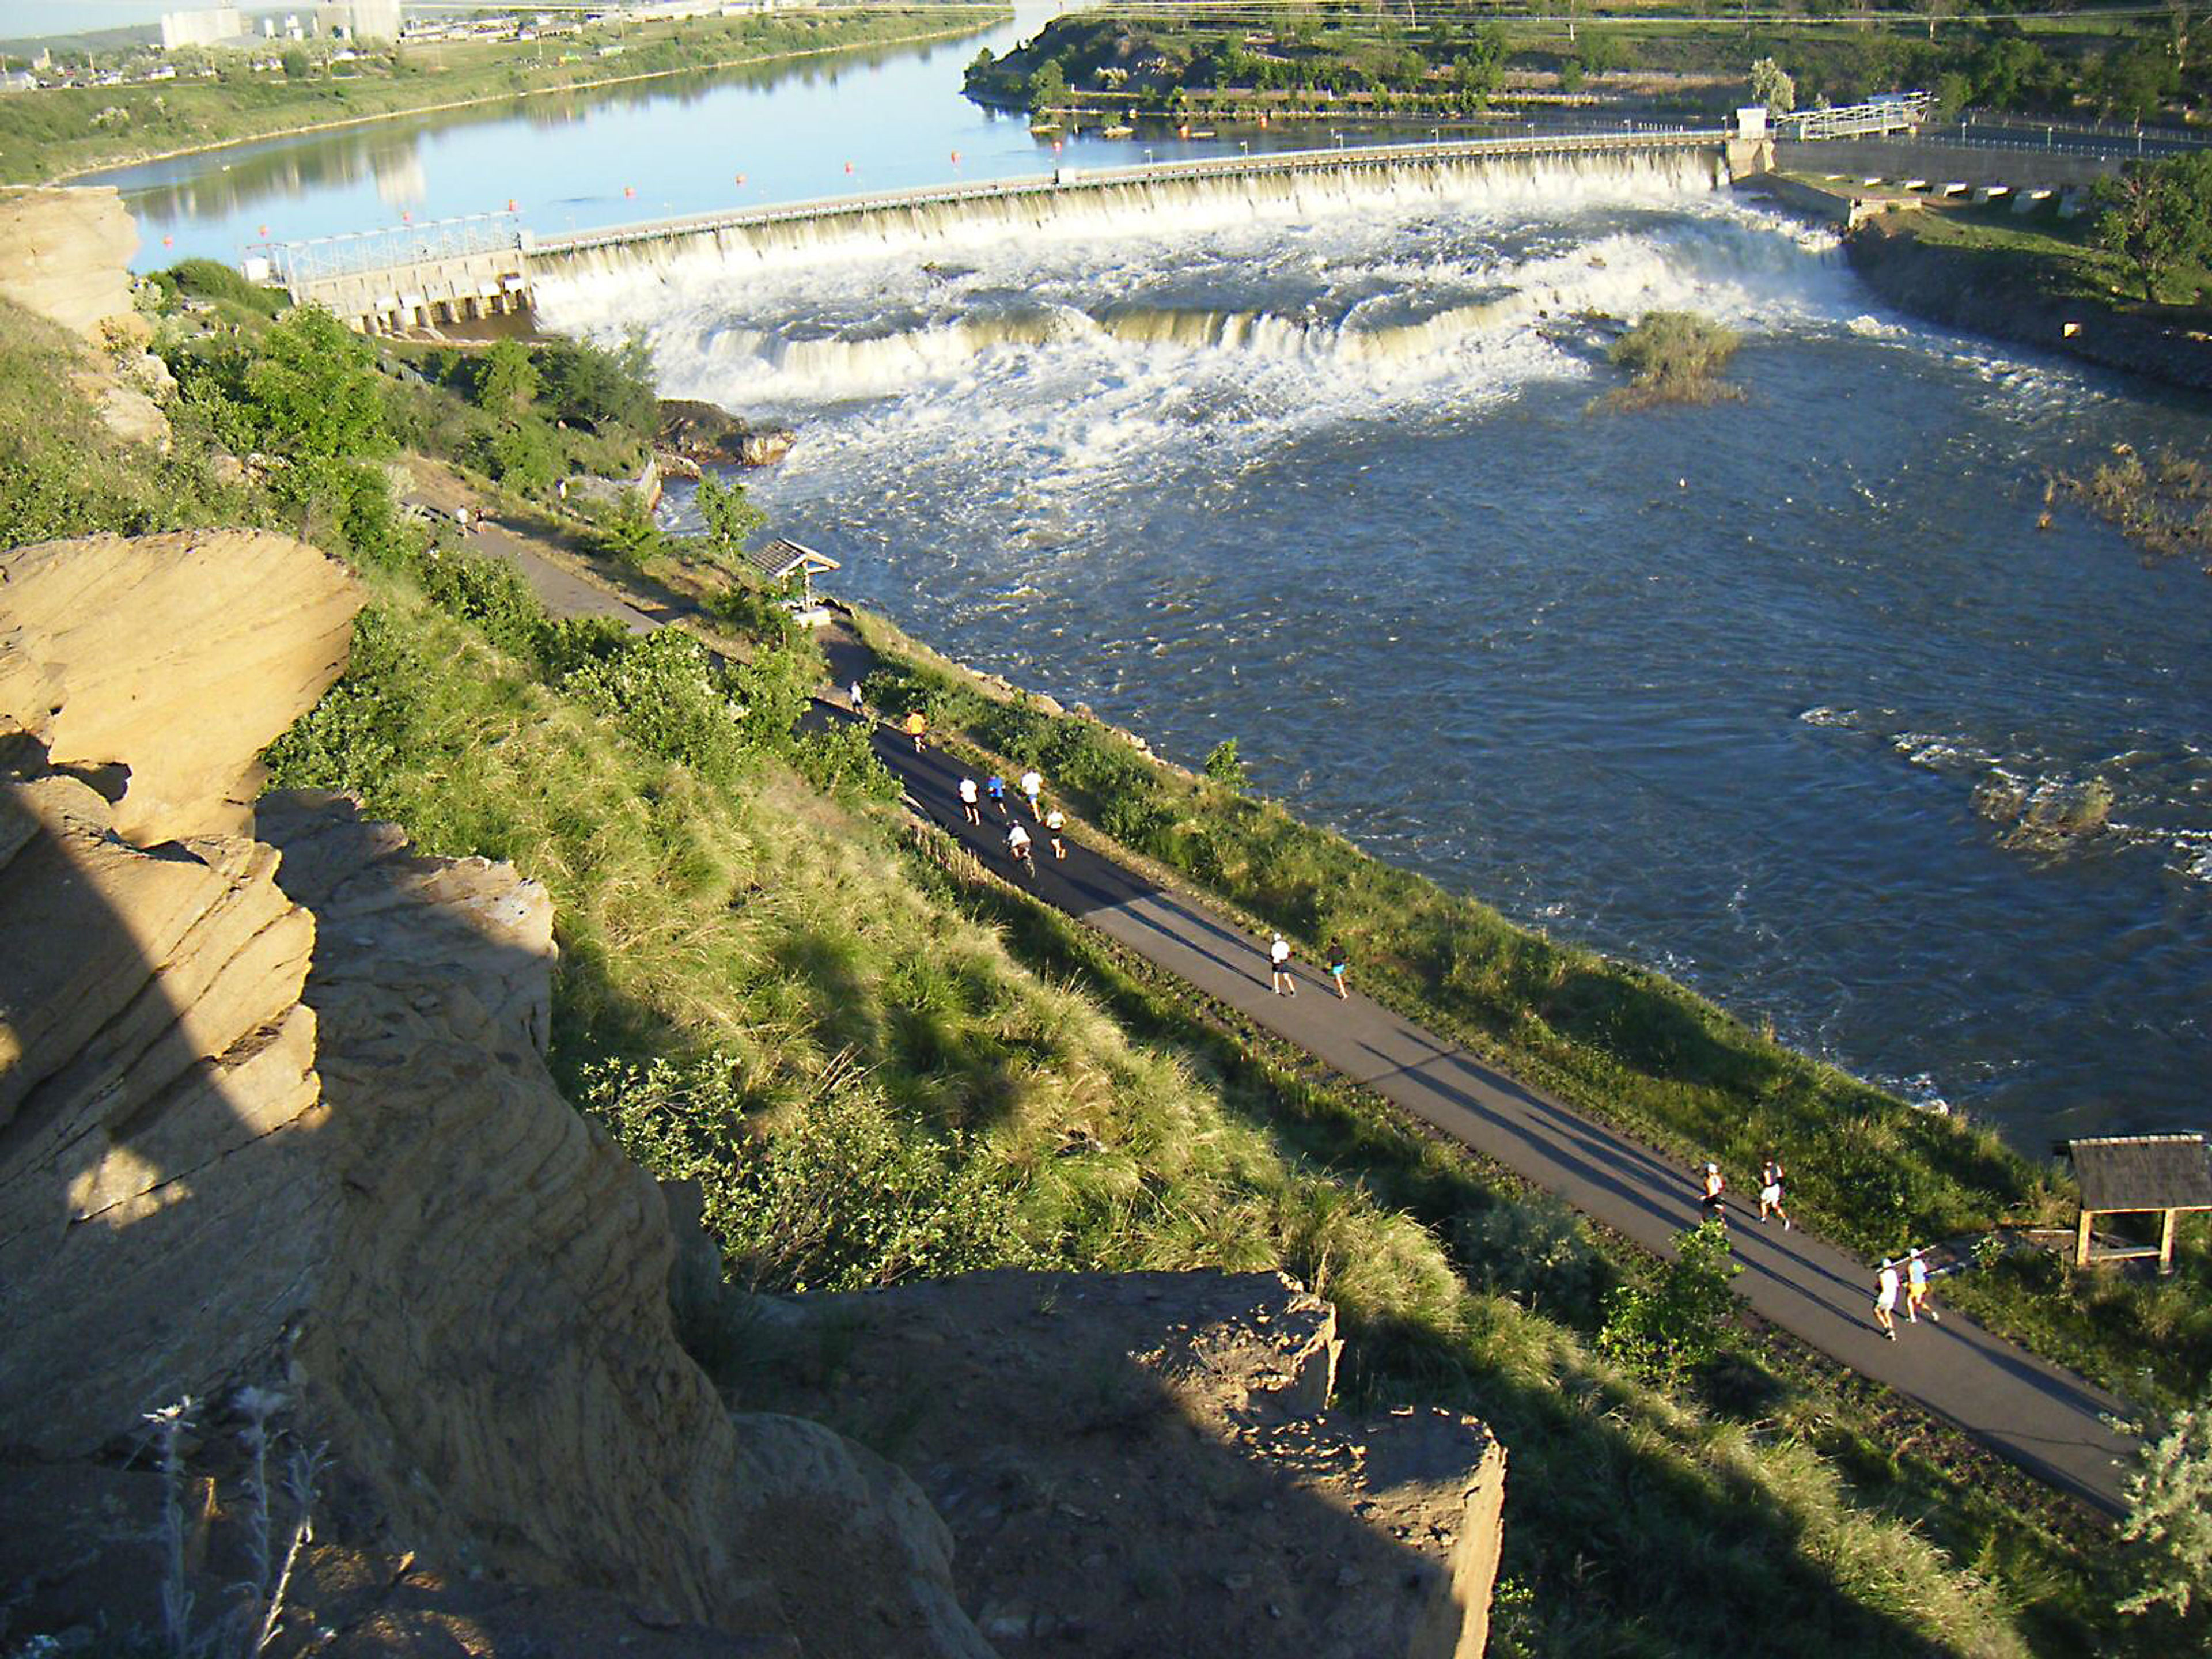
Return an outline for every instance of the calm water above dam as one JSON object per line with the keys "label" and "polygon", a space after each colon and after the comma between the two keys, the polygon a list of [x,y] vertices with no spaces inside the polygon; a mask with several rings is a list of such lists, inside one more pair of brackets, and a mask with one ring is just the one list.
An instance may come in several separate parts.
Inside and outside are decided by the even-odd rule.
{"label": "calm water above dam", "polygon": [[[959,656],[1127,723],[1186,761],[1235,735],[1262,789],[1516,918],[1653,964],[1853,1070],[1994,1120],[2033,1152],[2056,1133],[2204,1125],[2212,1069],[2212,580],[2184,561],[2158,566],[2070,508],[2039,532],[2045,477],[2094,465],[2114,444],[2204,446],[2202,404],[1911,323],[1881,308],[1821,235],[1716,190],[1703,167],[1504,168],[1395,188],[1177,194],[1017,232],[951,220],[896,242],[830,243],[671,268],[617,265],[565,279],[543,297],[553,323],[611,335],[644,328],[667,391],[793,420],[802,440],[782,469],[751,481],[781,529],[846,561],[840,586]],[[410,156],[419,189],[374,166],[293,194],[243,195],[202,156],[132,186],[149,233],[229,257],[242,222],[280,216],[304,234],[480,208],[442,158],[483,143],[542,187],[497,185],[546,230],[726,203],[726,153],[699,143],[710,108],[797,131],[821,109],[924,110],[905,145],[893,120],[859,128],[863,185],[927,182],[954,146],[1007,173],[1038,170],[1030,135],[957,101],[969,42],[815,82],[580,106],[551,129],[465,125],[344,141]],[[1587,409],[1613,378],[1587,314],[1672,306],[1719,314],[1742,331],[1741,402],[1619,416]],[[2093,777],[2115,793],[2109,831],[2056,852],[2014,847],[1972,802],[1985,781],[2062,785]],[[793,149],[784,197],[842,189],[840,167]],[[659,155],[651,199],[623,199],[620,168]],[[272,178],[336,138],[253,152]]]}

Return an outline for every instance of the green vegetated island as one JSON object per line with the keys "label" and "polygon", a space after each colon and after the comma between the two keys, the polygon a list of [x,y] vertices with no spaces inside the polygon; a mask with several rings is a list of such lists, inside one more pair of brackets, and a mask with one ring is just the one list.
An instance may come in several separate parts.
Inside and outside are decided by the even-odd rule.
{"label": "green vegetated island", "polygon": [[[1686,1160],[1717,1158],[1743,1187],[1770,1149],[1784,1152],[1799,1218],[1870,1254],[1933,1239],[1985,1240],[1942,1295],[1989,1325],[2120,1390],[2154,1426],[2139,1526],[2113,1532],[1899,1399],[1728,1310],[1726,1251],[1693,1235],[1662,1265],[1471,1156],[1416,1132],[1380,1102],[1000,878],[895,805],[896,789],[854,729],[800,729],[826,664],[742,556],[762,526],[735,483],[706,486],[703,538],[669,538],[632,500],[592,503],[585,482],[634,472],[662,422],[643,354],[554,339],[475,348],[364,339],[221,266],[191,261],[141,285],[143,324],[173,386],[159,447],[123,437],[100,411],[116,369],[75,337],[0,301],[0,549],[97,532],[260,525],[297,532],[349,562],[369,591],[344,678],[265,757],[273,784],[350,790],[430,853],[506,859],[549,890],[558,917],[551,1059],[567,1096],[653,1174],[696,1182],[729,1280],[767,1292],[908,1284],[979,1267],[1283,1268],[1340,1310],[1347,1400],[1443,1404],[1480,1415],[1511,1449],[1511,1486],[1491,1651],[1497,1654],[1920,1653],[2164,1656],[2201,1650],[2209,1636],[2204,1377],[2212,1369],[2212,1237],[2202,1216],[2185,1221],[2172,1279],[2077,1273],[2033,1237],[2071,1221],[2069,1184],[1981,1128],[1928,1114],[1800,1054],[1653,973],[1534,934],[1246,793],[1231,750],[1194,772],[1155,758],[1119,731],[971,675],[875,617],[854,618],[879,664],[863,690],[887,714],[917,711],[977,765],[1043,769],[1091,842],[1251,920],[1349,947],[1365,989],[1509,1071]],[[547,550],[622,586],[695,608],[694,625],[635,638],[608,623],[553,620],[514,569],[403,505],[434,479],[457,486]],[[734,1401],[772,1392],[710,1343],[698,1352]],[[1672,326],[1677,347],[1709,365],[1727,343]]]}
{"label": "green vegetated island", "polygon": [[[89,45],[52,54],[58,61],[125,77],[112,84],[64,85],[0,95],[0,183],[37,183],[162,155],[396,116],[692,74],[721,73],[826,52],[957,38],[1002,21],[1012,14],[1004,5],[911,3],[657,21],[611,15],[588,25],[554,13],[528,40],[488,38],[350,46],[320,39],[247,49],[185,47],[158,54],[142,48]],[[144,82],[136,73],[156,63],[175,71],[173,78]],[[0,67],[27,69],[27,42]]]}

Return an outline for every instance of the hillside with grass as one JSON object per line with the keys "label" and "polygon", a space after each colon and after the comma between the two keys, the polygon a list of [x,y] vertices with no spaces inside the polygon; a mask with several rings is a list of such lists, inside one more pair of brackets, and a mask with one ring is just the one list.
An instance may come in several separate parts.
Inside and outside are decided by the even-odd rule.
{"label": "hillside with grass", "polygon": [[[2203,1637],[2203,1612],[2112,1610],[2166,1559],[2117,1549],[2106,1528],[1905,1404],[1741,1319],[1714,1320],[1709,1251],[1663,1267],[1454,1148],[1006,883],[901,811],[865,744],[799,727],[820,658],[720,549],[613,536],[632,567],[713,598],[712,640],[549,618],[514,571],[399,511],[387,467],[410,465],[402,441],[447,433],[444,458],[557,526],[563,507],[545,489],[586,454],[510,466],[526,431],[582,383],[596,386],[603,459],[627,459],[642,367],[614,353],[582,373],[555,347],[428,361],[367,342],[200,270],[149,290],[156,342],[179,383],[166,457],[121,447],[63,386],[88,368],[82,348],[12,307],[0,314],[0,547],[86,532],[253,523],[300,532],[349,561],[368,589],[346,676],[265,757],[274,784],[352,791],[428,853],[504,859],[548,890],[556,921],[550,1063],[565,1093],[653,1175],[696,1182],[728,1282],[757,1293],[869,1288],[997,1267],[1093,1270],[1279,1267],[1336,1304],[1347,1345],[1339,1391],[1358,1405],[1439,1404],[1480,1416],[1509,1449],[1505,1547],[1493,1653],[1704,1653],[1717,1629],[1750,1653],[2167,1654]],[[1101,724],[998,692],[866,618],[885,666],[866,688],[881,708],[921,708],[981,754],[1044,765],[1094,832],[1238,909],[1352,945],[1369,986],[1504,1066],[1664,1145],[1753,1161],[1780,1137],[1806,1146],[1805,1206],[1844,1237],[1875,1244],[2058,1214],[2057,1182],[1983,1134],[1928,1116],[1774,1044],[1656,976],[1528,934],[1235,788],[1155,763]],[[2074,1279],[2039,1252],[2007,1257],[1960,1300],[2104,1372],[2151,1369],[2154,1399],[2182,1400],[2204,1374],[2207,1249],[2197,1226],[2169,1285]]]}

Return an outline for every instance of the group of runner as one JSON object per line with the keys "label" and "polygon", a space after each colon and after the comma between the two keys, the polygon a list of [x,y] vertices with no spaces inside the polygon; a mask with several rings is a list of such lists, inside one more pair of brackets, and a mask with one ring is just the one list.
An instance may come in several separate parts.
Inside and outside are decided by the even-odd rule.
{"label": "group of runner", "polygon": [[[1933,1323],[1941,1318],[1929,1302],[1929,1274],[1927,1247],[1914,1247],[1900,1260],[1885,1255],[1877,1271],[1873,1322],[1891,1340],[1897,1340],[1893,1316],[1902,1285],[1908,1322],[1917,1323],[1923,1311]],[[1759,1219],[1762,1224],[1778,1217],[1787,1231],[1793,1224],[1784,1206],[1782,1194],[1786,1170],[1778,1157],[1770,1154],[1762,1165],[1759,1198]],[[1708,1162],[1704,1167],[1701,1206],[1705,1219],[1727,1221],[1723,1194],[1727,1183],[1717,1163]]]}
{"label": "group of runner", "polygon": [[[1007,854],[1018,869],[1026,873],[1034,873],[1032,836],[1009,808],[1006,782],[1000,775],[990,774],[980,787],[973,776],[963,775],[957,785],[957,793],[965,822],[980,827],[983,823],[982,810],[986,799],[1006,825]],[[1032,820],[1043,830],[1054,859],[1066,859],[1065,816],[1056,805],[1047,807],[1041,799],[1044,780],[1033,767],[1022,774],[1017,783]]]}

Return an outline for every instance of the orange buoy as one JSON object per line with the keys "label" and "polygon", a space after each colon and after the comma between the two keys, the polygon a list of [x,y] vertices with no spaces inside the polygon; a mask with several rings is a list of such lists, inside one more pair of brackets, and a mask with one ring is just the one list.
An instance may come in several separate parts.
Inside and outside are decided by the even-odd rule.
{"label": "orange buoy", "polygon": [[1258,118],[1258,124],[1261,128],[1265,129],[1268,124],[1266,112],[1261,112]]}
{"label": "orange buoy", "polygon": [[1060,154],[1062,149],[1062,142],[1056,138],[1052,143],[1052,149],[1054,154]]}
{"label": "orange buoy", "polygon": [[844,163],[844,172],[848,175],[854,173],[854,166],[852,161],[848,161]]}
{"label": "orange buoy", "polygon": [[635,198],[636,192],[634,186],[625,185],[623,192],[625,198]]}
{"label": "orange buoy", "polygon": [[269,228],[264,224],[258,227],[258,234],[265,239],[269,234]]}
{"label": "orange buoy", "polygon": [[743,186],[746,180],[746,175],[741,173],[734,174],[734,181],[737,185]]}
{"label": "orange buoy", "polygon": [[519,204],[517,198],[509,198],[507,204],[507,210],[511,213],[519,211]]}
{"label": "orange buoy", "polygon": [[162,246],[166,248],[173,246],[173,236],[165,235],[162,238]]}
{"label": "orange buoy", "polygon": [[957,166],[960,161],[960,153],[955,149],[950,154],[951,161]]}
{"label": "orange buoy", "polygon": [[402,214],[403,222],[411,223],[411,210],[403,210]]}
{"label": "orange buoy", "polygon": [[1189,128],[1187,123],[1181,125],[1178,128],[1178,137],[1186,139],[1189,137]]}

